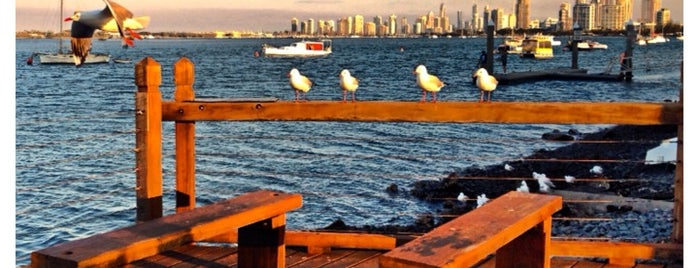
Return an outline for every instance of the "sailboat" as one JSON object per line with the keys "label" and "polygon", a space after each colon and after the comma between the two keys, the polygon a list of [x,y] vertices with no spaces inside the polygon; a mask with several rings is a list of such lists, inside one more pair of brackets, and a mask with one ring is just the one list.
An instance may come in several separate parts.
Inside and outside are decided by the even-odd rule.
{"label": "sailboat", "polygon": [[[58,49],[57,53],[34,53],[38,56],[40,64],[70,64],[74,65],[75,63],[73,54],[69,52],[71,51],[64,52],[63,37],[63,21],[61,21],[60,25]],[[103,63],[109,63],[111,55],[103,53],[90,53],[84,63],[86,64]],[[60,0],[60,6],[61,18],[63,18],[63,0]]]}

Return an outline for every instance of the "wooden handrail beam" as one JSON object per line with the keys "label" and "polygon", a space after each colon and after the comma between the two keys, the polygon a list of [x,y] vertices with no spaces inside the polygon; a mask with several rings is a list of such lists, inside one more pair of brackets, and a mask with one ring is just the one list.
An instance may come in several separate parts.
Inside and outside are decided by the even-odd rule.
{"label": "wooden handrail beam", "polygon": [[218,102],[193,100],[186,102],[163,101],[162,105],[163,121],[290,121],[362,121],[385,122],[423,122],[446,123],[507,123],[530,124],[624,124],[637,125],[682,124],[683,120],[682,114],[683,106],[678,103],[627,103],[623,102],[607,103],[579,102],[496,102],[488,103],[447,101],[434,103],[426,103],[399,101],[364,101],[352,103],[343,103],[335,101],[311,101],[299,103],[288,101],[264,102],[244,102],[224,101]]}

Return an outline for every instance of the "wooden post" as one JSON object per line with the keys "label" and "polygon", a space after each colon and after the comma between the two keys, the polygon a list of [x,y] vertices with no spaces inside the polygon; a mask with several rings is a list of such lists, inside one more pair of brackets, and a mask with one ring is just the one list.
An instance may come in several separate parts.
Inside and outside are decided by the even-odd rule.
{"label": "wooden post", "polygon": [[544,221],[508,243],[496,251],[495,258],[495,268],[502,268],[516,267],[521,268],[529,267],[534,268],[550,268],[551,249],[551,230],[552,218],[548,217]]}
{"label": "wooden post", "polygon": [[238,234],[238,267],[243,268],[281,268],[285,267],[285,215],[283,214],[271,219],[265,220],[240,228]]}
{"label": "wooden post", "polygon": [[626,48],[622,58],[621,71],[625,81],[627,82],[631,82],[633,76],[632,71],[633,67],[632,63],[633,53],[633,48],[634,42],[636,38],[636,34],[634,26],[631,20],[627,22],[626,29]]}
{"label": "wooden post", "polygon": [[[195,183],[195,121],[175,121],[175,150],[176,180],[175,184],[176,188],[176,212],[180,212],[192,209],[196,206]],[[174,79],[175,87],[174,98],[175,102],[181,102],[194,100],[195,96],[193,87],[194,79],[194,64],[188,59],[183,57],[174,64]]]}
{"label": "wooden post", "polygon": [[489,74],[493,74],[494,56],[493,58],[494,42],[494,38],[495,26],[491,19],[486,28],[487,33],[486,58],[487,59],[486,64],[486,70],[487,70]]}
{"label": "wooden post", "polygon": [[162,217],[162,170],[161,166],[162,152],[161,130],[162,126],[162,115],[161,108],[162,102],[159,87],[161,83],[161,65],[148,56],[135,65],[135,81],[137,88],[135,100],[136,112],[135,118],[136,134],[136,196],[137,222],[142,222]]}
{"label": "wooden post", "polygon": [[[674,194],[673,225],[673,229],[672,238],[674,242],[682,244],[683,242],[683,205],[684,201],[683,196],[683,124],[679,124],[678,129],[676,165]],[[683,65],[682,61],[680,69],[681,75],[680,79],[681,81],[680,96],[679,103],[683,104]]]}

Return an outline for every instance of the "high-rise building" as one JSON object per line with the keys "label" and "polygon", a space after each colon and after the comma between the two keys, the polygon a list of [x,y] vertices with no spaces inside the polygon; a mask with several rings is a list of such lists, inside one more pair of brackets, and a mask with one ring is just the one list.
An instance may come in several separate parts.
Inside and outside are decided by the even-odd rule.
{"label": "high-rise building", "polygon": [[516,9],[515,13],[517,18],[517,23],[516,27],[521,29],[525,29],[529,26],[530,14],[530,1],[528,0],[517,0]]}
{"label": "high-rise building", "polygon": [[498,8],[491,11],[491,19],[493,22],[495,26],[495,30],[499,30],[505,28],[506,28],[507,18],[505,18],[504,14],[505,14],[503,9],[499,8]]}
{"label": "high-rise building", "polygon": [[464,12],[459,10],[458,12],[457,10],[457,29],[459,30],[464,29],[463,13]]}
{"label": "high-rise building", "polygon": [[606,4],[608,5],[601,5],[600,8],[601,8],[600,12],[601,16],[600,21],[600,28],[608,30],[621,30],[625,29],[625,25],[628,20],[625,15],[626,13],[622,5]]}
{"label": "high-rise building", "polygon": [[382,36],[386,35],[386,32],[381,30],[381,28],[384,24],[383,25],[383,20],[381,16],[375,16],[373,20],[373,21],[375,25],[376,29],[375,28],[376,35]]}
{"label": "high-rise building", "polygon": [[593,29],[597,29],[600,28],[600,21],[601,14],[600,12],[601,6],[605,0],[591,0],[590,3],[594,10],[594,16]]}
{"label": "high-rise building", "polygon": [[656,12],[656,22],[661,28],[668,24],[670,21],[670,10],[665,8],[662,8]]}
{"label": "high-rise building", "polygon": [[570,5],[570,4],[566,2],[561,4],[558,14],[558,18],[559,30],[566,31],[568,31],[572,29],[572,23]]}
{"label": "high-rise building", "polygon": [[474,3],[472,7],[472,11],[471,30],[473,33],[477,32],[481,29],[483,29],[483,21],[480,15],[477,4]]}
{"label": "high-rise building", "polygon": [[592,30],[594,27],[594,8],[590,4],[583,0],[577,0],[575,5],[573,8],[573,24],[577,23],[583,30]]}
{"label": "high-rise building", "polygon": [[389,29],[389,35],[394,36],[397,34],[397,16],[394,14],[393,14],[389,16],[389,23],[388,21]]}
{"label": "high-rise building", "polygon": [[360,35],[360,36],[364,34],[364,19],[362,15],[356,15],[354,16],[353,25],[353,31],[352,31],[354,35]]}
{"label": "high-rise building", "polygon": [[314,35],[316,32],[316,26],[315,21],[313,18],[309,18],[307,21],[306,26],[307,29],[306,29],[305,33],[309,35]]}
{"label": "high-rise building", "polygon": [[427,15],[427,20],[426,29],[432,29],[437,26],[435,24],[434,26],[434,21],[435,17],[434,12],[430,11]]}
{"label": "high-rise building", "polygon": [[646,23],[656,23],[656,13],[660,10],[661,4],[661,0],[642,0],[641,13],[641,22]]}
{"label": "high-rise building", "polygon": [[294,34],[298,32],[299,30],[299,22],[297,18],[292,18],[291,21],[291,33]]}
{"label": "high-rise building", "polygon": [[487,32],[487,27],[489,23],[491,23],[489,6],[487,5],[484,6],[483,17],[483,26],[482,30],[485,32]]}

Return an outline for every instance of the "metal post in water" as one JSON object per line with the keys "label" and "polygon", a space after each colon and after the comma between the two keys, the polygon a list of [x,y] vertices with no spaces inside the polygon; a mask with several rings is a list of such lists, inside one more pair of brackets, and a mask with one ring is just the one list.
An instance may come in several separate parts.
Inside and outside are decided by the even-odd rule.
{"label": "metal post in water", "polygon": [[493,60],[494,40],[495,26],[492,20],[489,20],[487,27],[486,26],[487,37],[486,56],[487,54],[486,61],[486,68],[489,74],[493,74]]}
{"label": "metal post in water", "polygon": [[626,47],[625,51],[622,55],[621,66],[621,72],[626,82],[631,82],[633,76],[632,71],[632,67],[633,45],[636,38],[636,34],[634,25],[632,20],[629,20],[626,25]]}
{"label": "metal post in water", "polygon": [[572,59],[572,63],[571,68],[573,69],[577,69],[579,68],[578,61],[578,57],[579,53],[578,44],[581,40],[581,33],[582,29],[581,28],[577,22],[575,22],[573,30],[573,39],[571,42]]}

